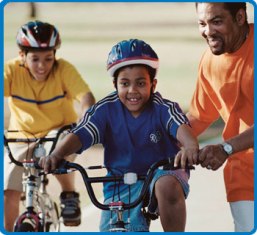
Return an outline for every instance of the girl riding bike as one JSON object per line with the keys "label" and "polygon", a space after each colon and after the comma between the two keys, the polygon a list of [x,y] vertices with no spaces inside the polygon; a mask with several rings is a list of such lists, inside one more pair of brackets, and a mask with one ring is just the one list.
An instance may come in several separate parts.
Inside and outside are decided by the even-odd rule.
{"label": "girl riding bike", "polygon": [[[191,133],[188,121],[177,103],[164,99],[159,93],[155,92],[157,82],[156,75],[159,65],[159,60],[157,55],[150,45],[141,40],[132,39],[119,42],[114,46],[108,56],[107,69],[113,79],[116,91],[106,97],[90,108],[76,128],[59,143],[53,153],[41,159],[39,164],[48,172],[57,168],[64,157],[75,152],[80,153],[95,144],[102,143],[105,149],[104,162],[108,170],[108,175],[132,172],[143,175],[153,163],[169,157],[176,156],[176,164],[180,163],[183,169],[188,161],[189,165],[197,164],[198,143]],[[185,200],[189,191],[188,179],[190,174],[186,169],[170,170],[174,167],[168,165],[161,169],[156,170],[150,187],[147,205],[150,214],[160,216],[161,221],[164,231],[184,231],[186,218]],[[116,184],[112,182],[104,183],[104,197],[106,205],[116,197],[120,197],[121,201],[134,201],[143,183],[139,181],[131,186],[131,191],[127,191],[127,185],[120,183],[119,188],[114,194]],[[150,221],[143,215],[142,204],[130,210],[130,223],[126,225],[129,231],[149,231]],[[100,231],[104,232],[109,230],[110,211],[103,211],[100,224]]]}

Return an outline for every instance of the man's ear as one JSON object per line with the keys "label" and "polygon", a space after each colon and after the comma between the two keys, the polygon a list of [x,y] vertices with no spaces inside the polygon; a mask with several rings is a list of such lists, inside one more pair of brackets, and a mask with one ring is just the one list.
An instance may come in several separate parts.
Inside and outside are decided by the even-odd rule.
{"label": "man's ear", "polygon": [[239,26],[241,26],[245,24],[246,20],[246,14],[245,10],[241,9],[239,9],[236,15],[236,20]]}

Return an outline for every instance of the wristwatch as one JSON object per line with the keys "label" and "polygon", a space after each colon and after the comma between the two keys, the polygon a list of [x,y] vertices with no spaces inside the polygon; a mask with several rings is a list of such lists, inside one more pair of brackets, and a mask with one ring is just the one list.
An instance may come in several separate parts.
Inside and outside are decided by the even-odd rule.
{"label": "wristwatch", "polygon": [[221,144],[223,149],[226,153],[228,156],[232,154],[233,152],[233,148],[231,144],[225,142]]}

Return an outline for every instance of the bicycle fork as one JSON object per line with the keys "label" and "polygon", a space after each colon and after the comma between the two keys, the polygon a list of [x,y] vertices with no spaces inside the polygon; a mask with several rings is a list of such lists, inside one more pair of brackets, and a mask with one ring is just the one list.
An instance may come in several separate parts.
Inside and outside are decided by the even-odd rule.
{"label": "bicycle fork", "polygon": [[33,227],[33,231],[42,231],[42,220],[39,215],[39,214],[34,211],[34,201],[37,195],[38,188],[37,183],[37,177],[33,175],[29,175],[24,181],[23,184],[24,184],[26,188],[25,193],[26,191],[26,199],[25,203],[26,207],[26,211],[19,216],[16,221],[14,227],[14,231],[18,230],[22,223],[27,222]]}
{"label": "bicycle fork", "polygon": [[111,202],[109,205],[109,207],[112,214],[113,212],[117,215],[117,219],[113,224],[113,220],[111,217],[110,221],[111,229],[110,227],[110,232],[125,232],[129,231],[125,228],[125,225],[130,223],[129,220],[130,220],[128,217],[128,221],[126,224],[123,220],[123,211],[124,211],[123,207],[124,203],[121,201],[117,201],[119,202]]}

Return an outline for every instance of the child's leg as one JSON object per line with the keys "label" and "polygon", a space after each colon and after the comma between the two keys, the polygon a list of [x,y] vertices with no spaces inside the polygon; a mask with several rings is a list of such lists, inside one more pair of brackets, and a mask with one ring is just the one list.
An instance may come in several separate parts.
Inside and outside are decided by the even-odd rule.
{"label": "child's leg", "polygon": [[13,190],[5,190],[4,195],[4,226],[6,230],[7,231],[12,232],[15,221],[19,214],[19,204],[20,200],[21,192]]}
{"label": "child's leg", "polygon": [[[60,195],[61,207],[61,216],[63,217],[63,221],[65,226],[78,226],[81,222],[81,213],[80,204],[79,193],[75,191],[75,175],[76,174],[72,173],[71,174],[63,175],[56,175],[56,177],[61,186],[62,191]],[[55,137],[57,133],[58,130],[53,130],[48,133],[47,137]],[[74,154],[64,158],[68,161],[73,162],[75,159],[76,155]],[[53,143],[46,142],[44,146],[46,149],[48,153],[51,148],[52,144]],[[59,137],[59,141],[60,140],[65,136],[64,134]]]}
{"label": "child's leg", "polygon": [[[22,182],[23,168],[15,165],[15,164],[10,162],[7,152],[5,152],[4,159],[4,226],[7,231],[13,231],[15,221],[19,214],[20,197],[23,190]],[[21,161],[26,157],[30,156],[32,151],[29,149],[27,144],[11,144],[10,147],[13,154],[16,160]]]}
{"label": "child's leg", "polygon": [[186,208],[184,194],[183,190],[179,181],[173,176],[168,175],[166,176],[160,177],[157,181],[155,185],[155,195],[157,199],[160,218],[164,231],[166,232],[185,231],[186,215]]}
{"label": "child's leg", "polygon": [[[75,173],[70,173],[72,174],[62,175],[56,175],[56,177],[60,184],[62,189],[62,193],[60,194],[61,206],[61,216],[63,217],[63,221],[66,226],[78,226],[81,222],[81,215],[80,202],[79,195],[80,194],[75,191]],[[67,160],[72,162],[75,158],[74,154],[73,156],[68,157]]]}

